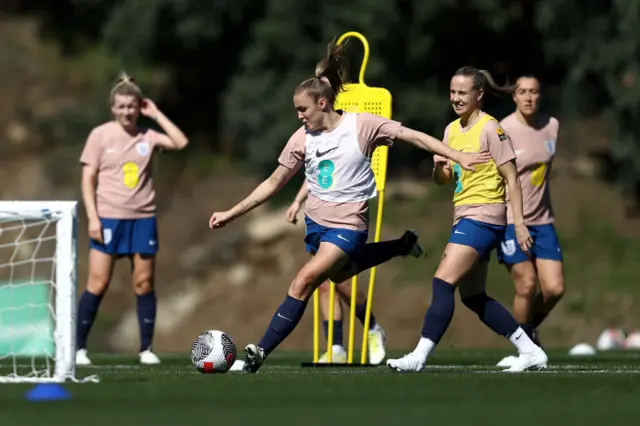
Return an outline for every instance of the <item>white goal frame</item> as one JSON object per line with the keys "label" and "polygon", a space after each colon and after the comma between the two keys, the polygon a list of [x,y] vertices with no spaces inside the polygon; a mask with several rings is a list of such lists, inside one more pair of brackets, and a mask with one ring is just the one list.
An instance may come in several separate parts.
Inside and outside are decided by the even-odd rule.
{"label": "white goal frame", "polygon": [[55,365],[53,374],[49,377],[0,377],[0,383],[44,383],[48,382],[61,383],[68,380],[75,381],[76,325],[77,250],[77,201],[0,201],[0,222],[5,220],[44,219],[55,221],[56,232],[55,273],[56,287],[54,339],[55,349]]}

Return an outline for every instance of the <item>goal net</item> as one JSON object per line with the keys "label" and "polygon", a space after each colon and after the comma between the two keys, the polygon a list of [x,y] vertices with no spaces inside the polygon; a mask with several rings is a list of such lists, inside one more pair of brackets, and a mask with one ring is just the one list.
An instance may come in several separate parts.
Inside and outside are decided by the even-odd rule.
{"label": "goal net", "polygon": [[76,201],[12,201],[0,201],[0,383],[15,382],[36,382],[97,381],[97,377],[91,376],[83,380],[77,380],[75,376],[76,264],[77,226]]}

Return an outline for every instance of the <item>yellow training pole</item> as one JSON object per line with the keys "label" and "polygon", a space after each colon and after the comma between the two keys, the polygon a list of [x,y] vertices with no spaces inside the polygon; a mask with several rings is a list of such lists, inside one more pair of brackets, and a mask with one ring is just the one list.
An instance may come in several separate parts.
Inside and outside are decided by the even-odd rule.
{"label": "yellow training pole", "polygon": [[[377,267],[373,267],[370,272],[370,276],[366,308],[365,319],[363,327],[362,354],[361,352],[361,364],[365,364],[367,359],[368,337],[368,333],[370,325],[370,317],[372,308],[372,304],[376,272]],[[384,204],[384,190],[379,192],[379,197],[376,228],[375,233],[374,242],[379,242],[380,238],[383,208]]]}
{"label": "yellow training pole", "polygon": [[353,276],[351,284],[350,313],[349,324],[349,331],[348,354],[348,358],[347,363],[352,365],[353,359],[354,346],[355,338],[355,311],[356,305],[357,283],[357,276]]}
{"label": "yellow training pole", "polygon": [[313,306],[313,362],[318,364],[319,356],[319,297],[317,289],[314,293]]}
{"label": "yellow training pole", "polygon": [[334,334],[334,315],[335,311],[334,307],[335,301],[335,283],[332,281],[330,281],[329,302],[329,312],[328,325],[327,348],[327,363],[331,364],[332,362],[333,332]]}

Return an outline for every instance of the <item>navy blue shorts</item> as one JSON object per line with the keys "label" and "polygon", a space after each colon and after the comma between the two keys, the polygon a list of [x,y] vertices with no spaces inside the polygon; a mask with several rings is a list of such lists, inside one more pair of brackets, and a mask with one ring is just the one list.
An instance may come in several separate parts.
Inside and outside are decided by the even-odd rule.
{"label": "navy blue shorts", "polygon": [[101,218],[104,245],[92,239],[90,241],[90,248],[112,255],[131,255],[135,254],[154,255],[158,252],[159,246],[156,217],[134,219],[117,219]]}
{"label": "navy blue shorts", "polygon": [[351,256],[356,254],[362,250],[368,238],[368,231],[359,231],[341,228],[331,228],[318,224],[305,215],[306,235],[304,241],[306,244],[306,251],[314,255],[318,250],[321,242],[328,242],[338,247],[346,253]]}
{"label": "navy blue shorts", "polygon": [[[527,226],[533,240],[533,244],[531,250],[531,257],[536,258],[563,261],[563,257],[555,228],[553,224],[545,224],[547,225]],[[511,224],[507,226],[504,240],[501,244],[498,253],[498,260],[502,263],[511,265],[524,262],[531,259],[520,249],[515,233],[515,226]]]}
{"label": "navy blue shorts", "polygon": [[489,261],[492,251],[498,248],[504,238],[506,226],[490,224],[470,219],[462,218],[457,224],[453,226],[450,238],[448,242],[473,247],[480,255],[480,259],[484,261]]}

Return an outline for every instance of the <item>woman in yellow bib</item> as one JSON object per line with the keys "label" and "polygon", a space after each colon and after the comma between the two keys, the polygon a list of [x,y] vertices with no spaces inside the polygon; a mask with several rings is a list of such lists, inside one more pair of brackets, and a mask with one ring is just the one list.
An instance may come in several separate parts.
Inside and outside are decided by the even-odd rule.
{"label": "woman in yellow bib", "polygon": [[515,372],[546,368],[547,356],[519,326],[512,315],[500,304],[486,294],[485,289],[490,254],[503,240],[507,222],[506,209],[506,195],[508,190],[514,215],[515,231],[519,245],[526,254],[530,251],[532,240],[523,218],[522,193],[515,162],[515,154],[510,140],[496,119],[481,110],[485,90],[511,93],[511,87],[498,87],[488,72],[471,67],[464,67],[455,72],[450,84],[450,102],[459,118],[447,126],[443,139],[451,148],[466,152],[489,151],[493,160],[476,166],[475,172],[460,169],[459,165],[439,156],[434,156],[434,179],[439,185],[454,180],[454,223],[451,235],[433,280],[432,302],[425,316],[420,340],[415,350],[402,358],[387,360],[387,366],[399,371],[419,371],[424,368],[428,357],[443,336],[453,316],[455,300],[455,289],[459,287],[463,304],[476,313],[482,322],[498,334],[508,338],[518,350],[519,358],[505,371]]}

